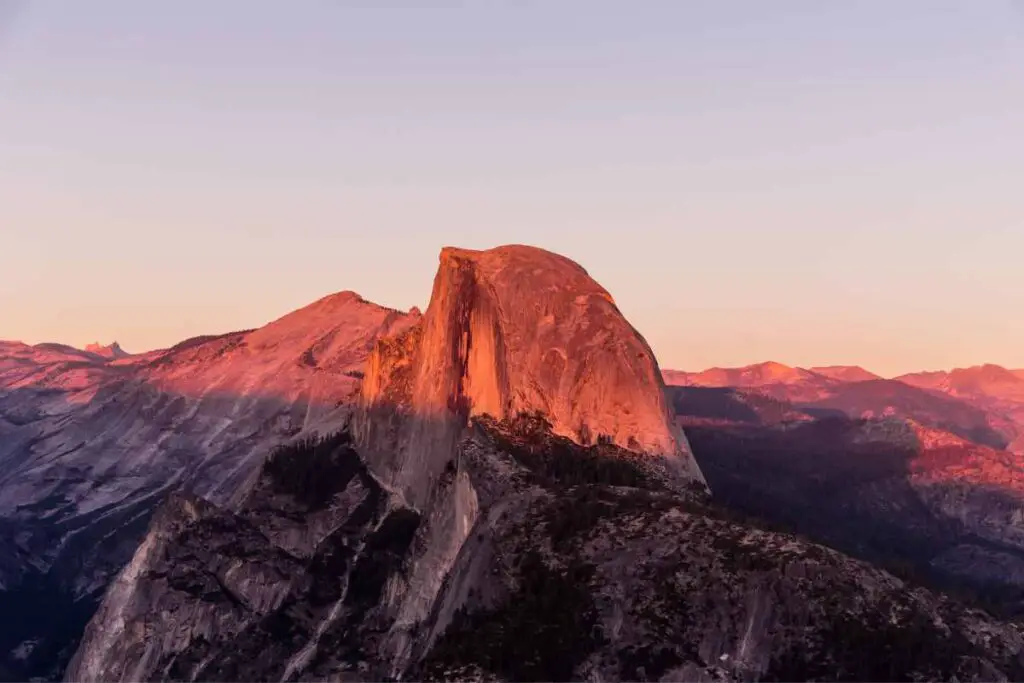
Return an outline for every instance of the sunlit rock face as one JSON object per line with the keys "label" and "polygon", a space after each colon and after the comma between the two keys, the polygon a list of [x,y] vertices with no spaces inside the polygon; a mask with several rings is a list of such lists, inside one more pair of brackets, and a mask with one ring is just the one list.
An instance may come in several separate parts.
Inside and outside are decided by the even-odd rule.
{"label": "sunlit rock face", "polygon": [[487,414],[502,419],[525,413],[543,413],[555,432],[584,445],[603,440],[668,461],[683,481],[704,481],[682,434],[671,418],[658,365],[648,344],[620,313],[610,294],[573,261],[538,248],[514,245],[483,251],[443,248],[430,303],[421,323],[402,337],[380,341],[369,359],[356,431],[360,446],[370,461],[384,464],[388,477],[415,505],[425,502],[431,484],[451,457],[455,443],[470,417]]}

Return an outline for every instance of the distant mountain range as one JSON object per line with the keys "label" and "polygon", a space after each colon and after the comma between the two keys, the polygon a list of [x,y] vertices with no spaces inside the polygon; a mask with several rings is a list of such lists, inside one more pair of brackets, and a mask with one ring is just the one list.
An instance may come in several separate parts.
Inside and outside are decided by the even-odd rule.
{"label": "distant mountain range", "polygon": [[828,410],[839,411],[851,417],[907,417],[929,426],[940,428],[981,444],[1024,454],[1024,370],[1009,370],[992,364],[941,372],[912,373],[892,379],[884,379],[859,366],[839,366],[802,369],[770,361],[739,368],[714,368],[700,372],[663,370],[663,378],[668,386],[733,388],[753,390],[791,403],[794,407],[819,415]]}
{"label": "distant mountain range", "polygon": [[810,368],[811,372],[833,379],[845,382],[854,382],[883,379],[882,377],[862,368],[858,366],[819,366]]}
{"label": "distant mountain range", "polygon": [[993,365],[883,379],[859,368],[801,369],[767,363],[744,368],[716,369],[700,373],[664,371],[669,398],[712,490],[730,505],[844,551],[955,591],[964,591],[996,611],[1024,618],[1024,461],[1021,446],[1020,374]]}

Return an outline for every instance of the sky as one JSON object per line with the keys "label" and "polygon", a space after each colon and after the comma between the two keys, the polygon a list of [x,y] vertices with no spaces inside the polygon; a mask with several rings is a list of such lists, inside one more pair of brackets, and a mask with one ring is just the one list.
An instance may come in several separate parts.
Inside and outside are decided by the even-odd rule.
{"label": "sky", "polygon": [[440,247],[532,243],[575,259],[612,293],[623,313],[652,345],[662,367],[694,370],[771,360],[801,366],[856,363],[886,375],[990,362],[1024,368],[1024,0],[861,0],[853,3],[798,0],[363,2],[336,0],[179,0],[175,2],[0,0],[0,340],[119,343],[130,352],[164,347],[190,336],[256,327],[331,292],[350,290],[393,308],[426,307]]}

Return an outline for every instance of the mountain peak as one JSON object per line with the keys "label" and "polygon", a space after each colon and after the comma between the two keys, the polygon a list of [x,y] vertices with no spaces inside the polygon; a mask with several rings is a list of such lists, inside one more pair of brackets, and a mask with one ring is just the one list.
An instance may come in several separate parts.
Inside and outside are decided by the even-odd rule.
{"label": "mountain peak", "polygon": [[[421,323],[404,335],[377,343],[362,386],[364,414],[355,431],[366,450],[384,455],[401,453],[394,477],[397,487],[410,492],[413,504],[424,497],[429,480],[441,472],[470,417],[488,415],[501,420],[527,413],[543,412],[557,434],[588,444],[601,437],[628,449],[667,458],[680,468],[683,478],[703,480],[682,433],[673,422],[664,394],[660,371],[649,345],[622,316],[609,293],[572,260],[536,247],[511,245],[480,251],[447,247],[441,250],[431,298]],[[390,425],[378,434],[371,414],[392,411],[398,405],[406,423],[397,435]]]}
{"label": "mountain peak", "polygon": [[347,290],[325,296],[307,305],[286,314],[250,334],[250,342],[260,346],[278,342],[284,339],[303,339],[315,337],[334,327],[342,320],[350,322],[349,318],[360,317],[355,312],[364,307],[370,310],[380,310],[382,307],[367,301],[355,292]]}
{"label": "mountain peak", "polygon": [[593,280],[584,268],[574,261],[556,253],[535,246],[516,244],[508,244],[484,250],[474,250],[448,246],[441,249],[439,259],[441,268],[458,267],[462,264],[470,264],[486,277],[502,279],[501,272],[505,270],[515,274],[516,282],[527,288],[541,290],[545,287],[568,290],[586,283],[585,290],[591,294],[597,294],[610,301],[612,296]]}
{"label": "mountain peak", "polygon": [[696,383],[708,386],[734,386],[749,387],[773,384],[788,384],[800,382],[815,377],[812,372],[773,361],[763,362],[737,368],[712,368],[696,375]]}
{"label": "mountain peak", "polygon": [[832,366],[819,366],[808,368],[812,372],[833,379],[845,382],[851,382],[868,381],[882,379],[882,377],[859,366],[853,365],[850,366],[838,365]]}
{"label": "mountain peak", "polygon": [[949,375],[952,380],[997,381],[1008,381],[1013,382],[1019,379],[1014,373],[1001,366],[995,364],[988,363],[980,365],[973,366],[966,368],[959,368],[950,372]]}
{"label": "mountain peak", "polygon": [[126,357],[130,355],[121,348],[117,341],[115,341],[110,344],[105,346],[95,342],[87,345],[84,350],[107,359],[117,359]]}
{"label": "mountain peak", "polygon": [[797,368],[774,361],[767,361],[747,366],[745,370],[758,371],[774,375],[791,375],[801,372]]}

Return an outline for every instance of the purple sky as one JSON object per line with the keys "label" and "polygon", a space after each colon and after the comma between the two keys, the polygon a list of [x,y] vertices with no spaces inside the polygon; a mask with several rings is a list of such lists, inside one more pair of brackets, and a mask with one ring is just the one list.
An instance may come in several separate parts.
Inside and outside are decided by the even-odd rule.
{"label": "purple sky", "polygon": [[663,366],[693,369],[771,359],[791,364],[859,363],[884,374],[992,362],[1024,368],[1024,4],[1012,0],[736,1],[353,3],[338,0],[177,2],[0,0],[0,338],[83,344],[116,339],[130,351],[165,346],[192,335],[254,327],[331,292],[350,288],[391,307],[425,306],[440,247],[528,243],[552,249],[577,260],[610,290],[629,319],[650,340]]}

